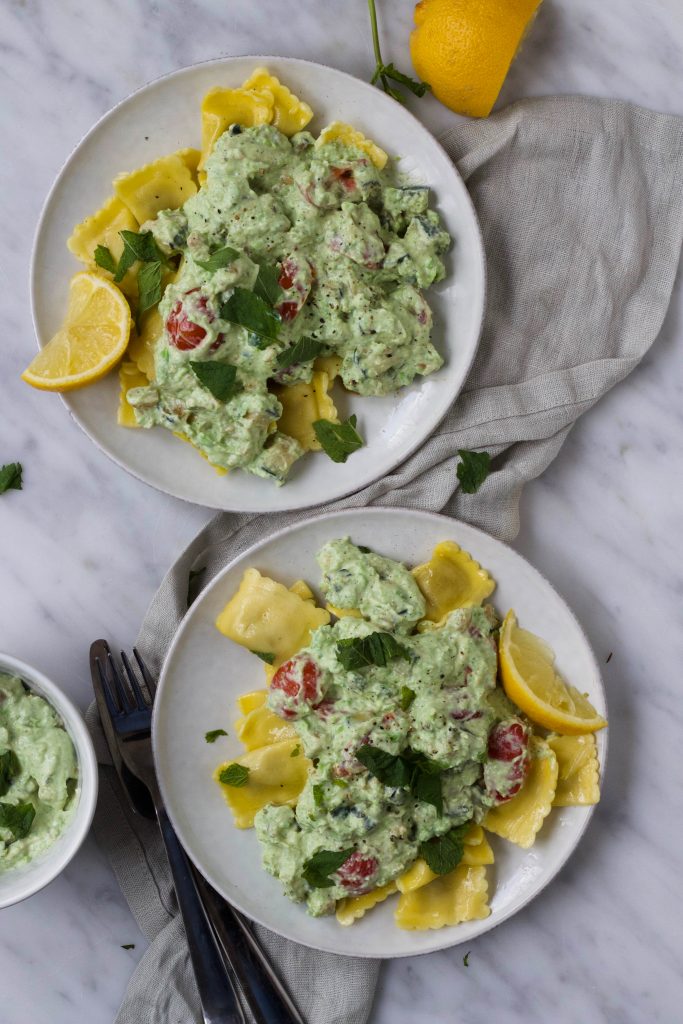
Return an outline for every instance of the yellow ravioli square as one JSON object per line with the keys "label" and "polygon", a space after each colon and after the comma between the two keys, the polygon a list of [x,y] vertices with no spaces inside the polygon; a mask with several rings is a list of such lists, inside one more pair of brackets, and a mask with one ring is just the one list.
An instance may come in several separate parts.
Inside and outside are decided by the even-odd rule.
{"label": "yellow ravioli square", "polygon": [[154,307],[144,314],[140,332],[134,334],[128,347],[127,354],[149,381],[154,380],[155,372],[154,354],[156,346],[164,332],[164,324],[158,307]]}
{"label": "yellow ravioli square", "polygon": [[[236,827],[242,829],[252,827],[256,813],[269,804],[294,806],[305,784],[312,763],[302,754],[291,756],[299,741],[290,739],[248,752],[233,760],[220,765],[214,775],[233,814]],[[249,772],[245,785],[237,787],[220,783],[220,772],[231,764],[237,764],[247,768]]]}
{"label": "yellow ravioli square", "polygon": [[395,882],[391,882],[376,889],[358,896],[345,898],[337,902],[336,913],[337,921],[343,926],[349,926],[356,920],[364,916],[366,912],[398,891]]}
{"label": "yellow ravioli square", "polygon": [[312,631],[320,626],[329,623],[330,617],[326,610],[318,608],[308,600],[304,600],[280,583],[262,575],[254,568],[249,568],[245,572],[238,590],[217,618],[216,625],[219,631],[234,641],[251,650],[274,655],[273,667],[275,668],[307,644]]}
{"label": "yellow ravioli square", "polygon": [[[486,865],[494,863],[494,854],[481,826],[472,823],[464,839],[463,855],[459,866],[463,865],[468,866]],[[436,873],[431,870],[425,860],[420,857],[396,880],[398,890],[403,893],[410,892],[423,887],[439,877]]]}
{"label": "yellow ravioli square", "polygon": [[296,738],[297,734],[293,726],[285,721],[264,704],[250,711],[242,718],[235,722],[236,735],[247,751],[255,750],[260,747],[290,739]]}
{"label": "yellow ravioli square", "polygon": [[317,420],[324,419],[334,423],[339,423],[336,407],[328,393],[330,381],[328,374],[323,371],[313,371],[311,382],[302,382],[289,386],[275,386],[273,390],[282,405],[282,413],[277,425],[280,431],[296,439],[306,451],[317,451],[322,449],[316,435],[312,424]]}
{"label": "yellow ravioli square", "polygon": [[519,793],[510,800],[490,809],[483,821],[484,828],[524,848],[528,848],[532,846],[539,831],[553,804],[558,778],[558,762],[555,754],[546,741],[534,736],[531,741],[531,763],[528,776]]}
{"label": "yellow ravioli square", "polygon": [[488,884],[485,867],[460,865],[455,870],[432,881],[421,887],[401,894],[394,917],[398,928],[410,930],[422,930],[437,929],[471,920],[483,919],[490,915],[488,903]]}
{"label": "yellow ravioli square", "polygon": [[599,770],[596,741],[594,734],[574,735],[566,735],[550,734],[547,738],[548,744],[555,754],[558,762],[558,781],[553,803],[555,807],[592,805],[598,802],[600,797]]}
{"label": "yellow ravioli square", "polygon": [[386,152],[365,136],[361,132],[350,125],[339,121],[334,121],[322,130],[315,144],[316,148],[332,143],[338,142],[361,151],[365,153],[376,167],[381,170],[386,165],[388,157]]}
{"label": "yellow ravioli square", "polygon": [[191,172],[182,158],[176,153],[156,160],[136,170],[118,175],[114,180],[113,185],[116,195],[128,208],[140,225],[156,216],[160,211],[168,209],[177,209],[198,191]]}
{"label": "yellow ravioli square", "polygon": [[117,415],[117,421],[120,426],[131,428],[138,428],[138,424],[133,407],[128,403],[127,394],[131,389],[148,385],[148,380],[145,374],[141,372],[135,363],[124,360],[119,367],[119,380],[120,384],[119,405]]}
{"label": "yellow ravioli square", "polygon": [[313,117],[313,112],[310,106],[294,94],[264,67],[258,67],[243,84],[242,88],[247,90],[268,91],[272,94],[274,101],[272,116],[272,124],[285,135],[290,136],[304,129]]}
{"label": "yellow ravioli square", "polygon": [[[125,230],[137,232],[139,227],[138,222],[126,205],[115,195],[109,198],[98,211],[86,218],[74,228],[67,242],[68,249],[82,262],[90,267],[95,267],[95,250],[99,245],[108,248],[117,264],[123,250],[123,241],[120,236],[120,232]],[[129,298],[137,298],[137,284],[136,269],[131,267],[117,287]],[[110,273],[99,268],[98,271],[111,279]]]}
{"label": "yellow ravioli square", "polygon": [[240,711],[244,716],[253,710],[264,705],[267,699],[268,692],[266,688],[248,692],[239,696],[237,702]]}
{"label": "yellow ravioli square", "polygon": [[491,594],[495,587],[495,583],[486,571],[465,551],[452,541],[445,541],[436,545],[429,561],[414,568],[412,572],[425,599],[427,608],[425,618],[430,622],[439,622],[454,609],[479,604]]}
{"label": "yellow ravioli square", "polygon": [[214,87],[205,94],[201,106],[201,127],[202,147],[198,170],[202,172],[218,138],[224,133],[231,124],[239,124],[246,127],[252,127],[272,122],[275,99],[269,90]]}

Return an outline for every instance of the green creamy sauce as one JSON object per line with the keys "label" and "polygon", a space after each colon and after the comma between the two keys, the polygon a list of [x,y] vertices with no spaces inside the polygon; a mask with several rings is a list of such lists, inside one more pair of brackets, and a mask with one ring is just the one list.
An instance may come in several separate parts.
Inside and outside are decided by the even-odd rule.
{"label": "green creamy sauce", "polygon": [[32,804],[35,814],[27,835],[17,838],[12,830],[0,824],[0,872],[23,865],[45,851],[62,833],[71,816],[78,770],[74,747],[58,716],[45,699],[27,690],[19,678],[0,673],[0,756],[13,753],[8,789],[0,798],[0,805]]}
{"label": "green creamy sauce", "polygon": [[[387,171],[378,171],[363,152],[337,142],[316,148],[312,135],[304,131],[289,139],[272,126],[240,129],[236,126],[220,138],[207,164],[207,181],[181,210],[163,212],[147,225],[164,251],[184,254],[178,280],[167,288],[159,309],[165,324],[173,311],[192,323],[191,348],[177,348],[166,327],[155,351],[155,379],[151,386],[130,390],[128,398],[142,427],[161,425],[188,438],[217,466],[247,470],[282,483],[303,449],[294,439],[272,429],[283,409],[268,383],[293,383],[311,379],[312,362],[284,369],[276,363],[278,354],[306,335],[324,345],[322,354],[339,354],[344,387],[363,395],[385,395],[441,367],[443,360],[431,343],[432,314],[420,291],[445,277],[441,256],[451,242],[436,213],[428,208],[429,190],[421,186],[398,186]],[[220,317],[221,309],[236,288],[254,290],[261,264],[275,269],[283,288],[274,305],[282,320],[274,343]],[[236,366],[241,392],[221,402],[198,383],[189,360],[215,360]],[[225,245],[239,253],[228,265],[211,272],[198,265]]]}
{"label": "green creamy sauce", "polygon": [[[303,654],[311,657],[320,673],[326,711],[299,711],[293,722],[305,753],[315,764],[295,809],[270,805],[257,814],[255,824],[266,869],[281,880],[286,894],[295,901],[306,900],[310,914],[330,913],[336,900],[349,894],[339,882],[328,888],[311,888],[302,875],[305,862],[319,850],[339,851],[348,848],[377,859],[380,868],[373,880],[373,889],[399,876],[417,857],[420,843],[471,820],[480,821],[494,801],[483,782],[495,783],[497,768],[487,758],[488,733],[494,724],[516,712],[496,683],[497,657],[494,633],[497,623],[491,607],[474,607],[452,611],[441,628],[411,635],[410,630],[424,613],[424,601],[410,572],[399,562],[360,550],[347,539],[328,542],[317,557],[323,572],[322,590],[331,605],[361,608],[365,618],[346,617],[316,630]],[[407,789],[385,786],[359,763],[354,752],[365,743],[395,755],[409,747],[442,765],[443,815],[433,805],[414,798]],[[408,658],[392,659],[385,667],[375,665],[348,672],[337,657],[337,642],[344,638],[366,636],[376,631],[389,632],[408,653]],[[271,689],[267,702],[277,712],[297,705],[282,690]],[[401,709],[401,692],[406,686],[416,695],[406,710]]]}

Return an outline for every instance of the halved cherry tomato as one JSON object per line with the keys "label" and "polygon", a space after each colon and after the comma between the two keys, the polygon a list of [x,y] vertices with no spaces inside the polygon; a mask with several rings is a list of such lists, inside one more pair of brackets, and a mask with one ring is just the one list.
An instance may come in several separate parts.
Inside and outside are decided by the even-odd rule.
{"label": "halved cherry tomato", "polygon": [[[501,794],[497,789],[490,788],[489,791],[497,803],[506,802],[519,792],[527,776],[530,766],[529,742],[531,733],[519,719],[509,719],[497,724],[490,733],[488,739],[488,755],[490,760],[501,762],[507,765],[505,773],[505,793]],[[486,779],[486,767],[483,775]]]}
{"label": "halved cherry tomato", "polygon": [[[273,677],[271,684],[271,689],[280,691],[292,700],[293,705],[303,704],[314,707],[321,697],[319,685],[320,674],[315,662],[302,656],[296,656],[280,666]],[[275,709],[281,717],[292,718],[296,716],[296,711],[288,706]]]}
{"label": "halved cherry tomato", "polygon": [[341,866],[337,871],[341,884],[349,893],[358,895],[372,888],[372,879],[376,875],[379,864],[377,858],[355,851]]}
{"label": "halved cherry tomato", "polygon": [[183,309],[182,304],[179,299],[171,311],[166,322],[166,326],[171,344],[180,351],[189,351],[198,347],[206,336],[206,330],[202,327],[189,319]]}
{"label": "halved cherry tomato", "polygon": [[335,180],[339,181],[347,192],[353,192],[357,188],[353,170],[352,168],[333,167],[331,170],[332,175]]}

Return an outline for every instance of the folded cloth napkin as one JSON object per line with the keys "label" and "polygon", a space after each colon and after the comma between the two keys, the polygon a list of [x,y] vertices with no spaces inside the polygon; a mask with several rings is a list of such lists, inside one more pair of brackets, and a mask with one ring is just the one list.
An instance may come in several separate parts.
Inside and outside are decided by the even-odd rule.
{"label": "folded cloth napkin", "polygon": [[[555,456],[576,419],[638,363],[658,334],[668,305],[679,258],[683,227],[683,120],[617,102],[575,96],[517,102],[485,121],[457,121],[441,140],[466,182],[480,218],[488,262],[488,302],[480,349],[464,390],[443,422],[421,449],[389,475],[332,507],[341,508],[377,504],[446,512],[509,541],[518,531],[518,502],[524,483],[540,474]],[[153,825],[131,818],[110,767],[103,766],[96,826],[135,918],[151,943],[132,979],[115,1024],[165,1024],[201,1020],[185,942],[159,838]],[[201,581],[205,585],[225,564],[263,536],[324,510],[316,509],[276,515],[217,514],[168,572],[148,611],[137,643],[157,671],[187,605],[189,571],[204,566]],[[379,964],[310,951],[259,928],[258,933],[310,1024],[362,1024],[368,1019]],[[458,448],[490,451],[493,471],[475,496],[459,492],[456,470]]]}

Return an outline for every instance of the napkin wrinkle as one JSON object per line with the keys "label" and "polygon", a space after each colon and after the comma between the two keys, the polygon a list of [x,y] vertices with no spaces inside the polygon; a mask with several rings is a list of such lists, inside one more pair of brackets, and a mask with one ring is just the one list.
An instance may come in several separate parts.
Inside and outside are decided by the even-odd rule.
{"label": "napkin wrinkle", "polygon": [[[683,120],[617,101],[580,97],[555,97],[519,101],[484,120],[456,119],[440,141],[456,162],[478,214],[487,257],[487,306],[480,343],[463,392],[434,433],[402,464],[361,491],[326,506],[273,515],[217,514],[196,536],[164,578],[143,622],[137,645],[157,673],[186,608],[190,569],[205,569],[197,583],[206,586],[224,566],[264,537],[325,511],[371,505],[443,512],[509,542],[519,531],[519,500],[525,486],[554,460],[575,421],[639,362],[659,333],[670,298],[683,237]],[[95,825],[134,915],[152,942],[134,973],[115,1024],[200,1023],[200,1010],[181,922],[176,913],[170,876],[156,828],[130,814],[118,793],[112,768],[102,767],[103,783]],[[370,1011],[380,963],[312,951],[257,926],[257,933],[310,1024],[366,1024]],[[493,470],[475,495],[463,494],[457,478],[458,450],[463,448],[489,451]]]}

